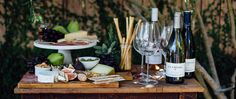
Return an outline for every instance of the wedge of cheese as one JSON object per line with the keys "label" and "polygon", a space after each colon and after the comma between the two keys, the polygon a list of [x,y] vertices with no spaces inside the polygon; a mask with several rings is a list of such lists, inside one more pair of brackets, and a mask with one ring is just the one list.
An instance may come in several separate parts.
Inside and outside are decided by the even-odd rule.
{"label": "wedge of cheese", "polygon": [[98,38],[96,34],[92,34],[94,35],[88,35],[86,39],[91,40],[97,40]]}
{"label": "wedge of cheese", "polygon": [[67,41],[71,41],[79,39],[87,38],[87,36],[88,32],[86,31],[77,31],[79,32],[75,32],[66,34],[65,35],[64,39]]}
{"label": "wedge of cheese", "polygon": [[106,75],[110,74],[114,74],[115,72],[114,68],[106,65],[101,64],[97,64],[91,71],[92,72]]}

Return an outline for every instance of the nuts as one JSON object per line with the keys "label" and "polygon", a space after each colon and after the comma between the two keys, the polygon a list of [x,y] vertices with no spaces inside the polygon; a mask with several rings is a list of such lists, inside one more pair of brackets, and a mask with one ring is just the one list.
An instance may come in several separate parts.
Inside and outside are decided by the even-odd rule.
{"label": "nuts", "polygon": [[47,64],[44,62],[40,64],[35,65],[38,67],[44,68],[48,68],[49,67],[48,64]]}

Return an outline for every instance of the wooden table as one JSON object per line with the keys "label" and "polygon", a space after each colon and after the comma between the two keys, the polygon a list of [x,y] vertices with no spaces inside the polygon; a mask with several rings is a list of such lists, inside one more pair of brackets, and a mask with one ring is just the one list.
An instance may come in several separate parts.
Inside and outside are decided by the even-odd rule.
{"label": "wooden table", "polygon": [[16,94],[20,94],[22,99],[91,99],[111,99],[109,98],[116,99],[193,99],[197,98],[197,93],[199,92],[203,92],[204,88],[194,79],[187,79],[184,84],[174,85],[176,84],[168,84],[164,82],[166,81],[159,81],[159,84],[153,88],[145,88],[141,85],[133,84],[133,81],[125,81],[121,82],[120,81],[119,88],[59,88],[55,89],[51,88],[19,88],[18,86],[14,89],[14,93]]}

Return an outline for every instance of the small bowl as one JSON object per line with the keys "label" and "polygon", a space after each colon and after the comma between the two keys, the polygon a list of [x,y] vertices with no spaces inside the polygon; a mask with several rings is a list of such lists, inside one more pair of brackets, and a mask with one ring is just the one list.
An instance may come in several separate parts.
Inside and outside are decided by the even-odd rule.
{"label": "small bowl", "polygon": [[55,78],[57,74],[54,73],[56,72],[50,71],[42,71],[44,72],[39,72],[38,76],[37,74],[38,78],[37,77],[38,81],[38,82],[45,83],[54,83]]}
{"label": "small bowl", "polygon": [[46,67],[46,68],[35,66],[35,75],[38,76],[40,72],[50,71],[51,67]]}
{"label": "small bowl", "polygon": [[[96,57],[92,57],[88,56],[89,57],[79,57],[79,61],[83,64],[86,70],[92,69],[93,67],[99,63],[100,59],[101,58]],[[91,60],[90,61],[90,59],[91,59]]]}

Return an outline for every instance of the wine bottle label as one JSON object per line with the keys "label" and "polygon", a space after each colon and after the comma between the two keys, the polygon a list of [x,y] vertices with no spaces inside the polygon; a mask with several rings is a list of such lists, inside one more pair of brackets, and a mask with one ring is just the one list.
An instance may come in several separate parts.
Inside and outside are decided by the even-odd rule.
{"label": "wine bottle label", "polygon": [[184,77],[185,75],[185,63],[172,63],[166,62],[166,76],[173,77]]}
{"label": "wine bottle label", "polygon": [[[155,55],[150,56],[146,56],[145,62],[151,64],[161,64],[162,62],[162,56],[161,52],[157,52]],[[149,58],[148,60],[146,59]]]}
{"label": "wine bottle label", "polygon": [[185,59],[185,72],[194,72],[195,70],[195,62],[196,62],[195,58],[193,59]]}

